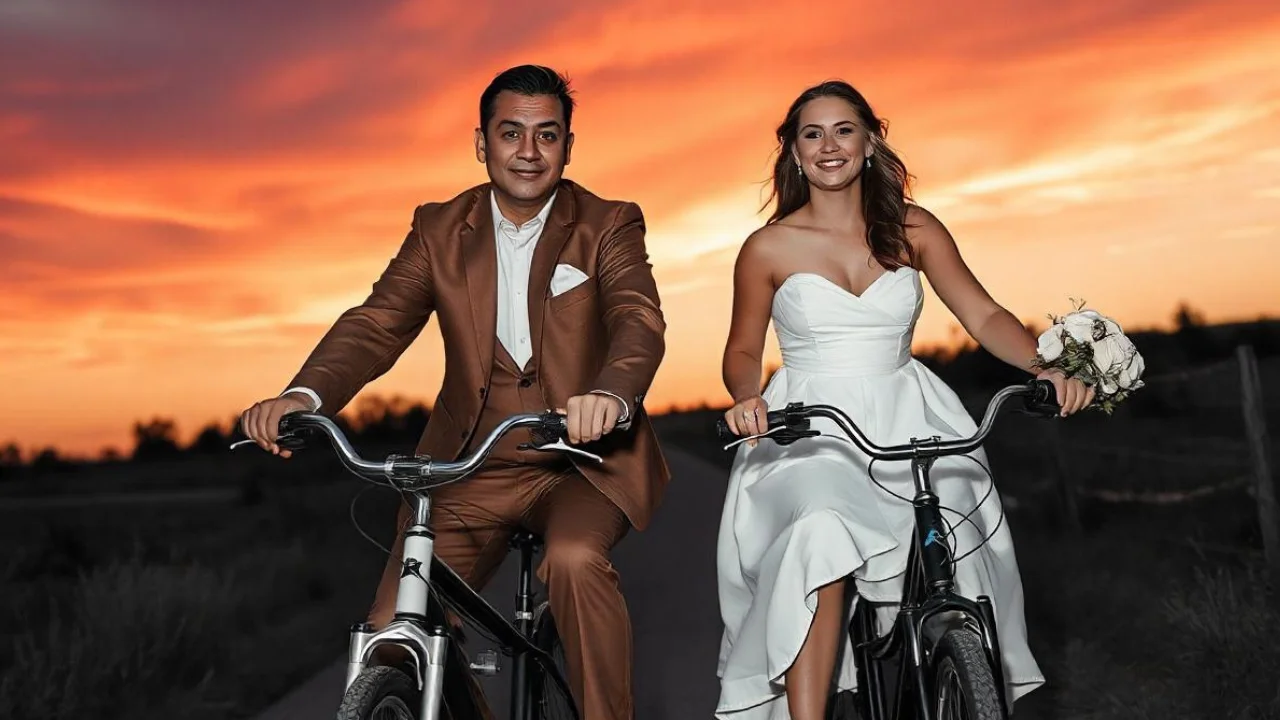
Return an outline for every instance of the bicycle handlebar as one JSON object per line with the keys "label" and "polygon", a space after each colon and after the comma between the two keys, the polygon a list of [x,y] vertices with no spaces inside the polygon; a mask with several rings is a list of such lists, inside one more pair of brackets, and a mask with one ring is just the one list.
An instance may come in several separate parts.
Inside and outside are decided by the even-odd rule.
{"label": "bicycle handlebar", "polygon": [[[530,427],[534,438],[533,449],[562,451],[580,455],[597,462],[601,461],[600,456],[562,443],[566,433],[566,417],[554,412],[517,414],[504,419],[469,455],[456,461],[437,461],[425,456],[406,456],[392,455],[383,461],[368,460],[360,456],[334,421],[327,417],[316,413],[299,412],[286,414],[280,421],[277,445],[294,451],[306,445],[304,434],[318,430],[328,438],[340,460],[352,473],[365,478],[384,478],[394,481],[403,489],[410,491],[426,489],[461,479],[477,470],[505,434],[518,428]],[[233,448],[253,441],[245,440],[232,444]]]}
{"label": "bicycle handlebar", "polygon": [[802,438],[820,435],[818,431],[809,429],[809,418],[822,417],[832,420],[866,455],[881,461],[891,461],[964,454],[980,446],[992,429],[997,412],[1008,399],[1015,396],[1026,396],[1025,407],[1029,413],[1044,415],[1055,415],[1061,410],[1056,401],[1056,391],[1052,383],[1046,380],[1033,380],[1025,384],[1008,386],[998,391],[989,403],[978,431],[972,437],[943,440],[937,437],[926,439],[912,439],[910,443],[890,446],[881,446],[871,442],[852,420],[840,409],[832,406],[792,403],[780,410],[772,410],[767,413],[768,430],[757,435],[739,436],[732,432],[724,419],[718,420],[716,426],[719,437],[728,443],[726,450],[750,439],[770,439],[784,446]]}

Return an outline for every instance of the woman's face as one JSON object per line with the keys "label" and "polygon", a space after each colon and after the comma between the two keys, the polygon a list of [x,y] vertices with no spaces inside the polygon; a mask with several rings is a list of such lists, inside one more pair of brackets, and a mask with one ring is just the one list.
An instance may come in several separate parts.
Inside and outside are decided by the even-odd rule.
{"label": "woman's face", "polygon": [[855,108],[845,100],[835,97],[820,97],[810,101],[801,108],[798,121],[799,127],[794,147],[795,157],[809,182],[822,189],[838,189],[846,187],[859,177],[873,151],[866,129],[861,125]]}

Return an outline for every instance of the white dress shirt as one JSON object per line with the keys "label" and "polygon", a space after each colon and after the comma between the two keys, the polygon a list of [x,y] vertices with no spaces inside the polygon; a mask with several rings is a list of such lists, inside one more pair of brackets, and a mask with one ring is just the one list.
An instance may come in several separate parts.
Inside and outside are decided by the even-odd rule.
{"label": "white dress shirt", "polygon": [[497,251],[497,304],[496,335],[520,369],[525,367],[532,354],[528,307],[529,277],[533,256],[555,199],[554,194],[534,218],[519,226],[506,219],[500,211],[495,195],[491,191],[490,201]]}
{"label": "white dress shirt", "polygon": [[[535,217],[518,226],[503,216],[493,193],[489,192],[497,255],[497,302],[496,335],[519,368],[524,369],[532,354],[532,342],[529,324],[529,278],[533,256],[557,195],[552,196]],[[630,417],[629,404],[613,393],[601,389],[592,391],[618,399],[621,408],[618,424],[626,423]],[[306,387],[292,387],[283,393],[297,392],[307,395],[313,402],[313,411],[319,410],[322,400],[315,391]]]}

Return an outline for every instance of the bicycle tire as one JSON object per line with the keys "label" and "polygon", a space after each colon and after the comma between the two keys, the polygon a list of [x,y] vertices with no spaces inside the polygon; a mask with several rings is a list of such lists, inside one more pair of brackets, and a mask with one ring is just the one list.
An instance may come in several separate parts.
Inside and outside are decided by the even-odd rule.
{"label": "bicycle tire", "polygon": [[[336,720],[368,720],[385,717],[376,713],[383,703],[393,713],[388,717],[401,720],[395,698],[408,709],[409,714],[405,720],[416,720],[420,717],[421,698],[416,679],[410,674],[412,666],[380,665],[365,668],[345,693]],[[443,692],[439,714],[440,720],[472,720],[483,715],[479,704],[484,703],[480,689],[469,669],[465,653],[459,642],[450,642],[446,656]]]}
{"label": "bicycle tire", "polygon": [[[563,691],[555,681],[550,679],[539,663],[530,662],[530,699],[534,720],[574,720],[579,716],[573,706],[574,700]],[[565,656],[563,645],[548,603],[544,601],[535,609],[533,634],[532,638],[534,645],[550,656],[556,669],[562,678],[568,679],[567,660]]]}
{"label": "bicycle tire", "polygon": [[970,629],[955,628],[946,632],[936,647],[931,662],[931,680],[935,720],[1006,720],[987,653],[978,635]]}
{"label": "bicycle tire", "polygon": [[375,718],[393,718],[397,720],[417,720],[421,703],[417,683],[400,669],[390,666],[375,666],[365,668],[356,678],[344,695],[337,714],[337,720],[371,720]]}

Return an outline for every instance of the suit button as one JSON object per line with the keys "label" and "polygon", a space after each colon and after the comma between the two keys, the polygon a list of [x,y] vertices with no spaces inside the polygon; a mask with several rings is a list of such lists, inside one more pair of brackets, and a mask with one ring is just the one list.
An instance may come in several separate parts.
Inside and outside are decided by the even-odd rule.
{"label": "suit button", "polygon": [[525,388],[532,386],[532,380],[527,377],[522,377],[519,383],[519,386]]}
{"label": "suit button", "polygon": [[478,392],[480,397],[483,398],[486,396],[486,391],[488,390],[484,387],[480,387]]}

